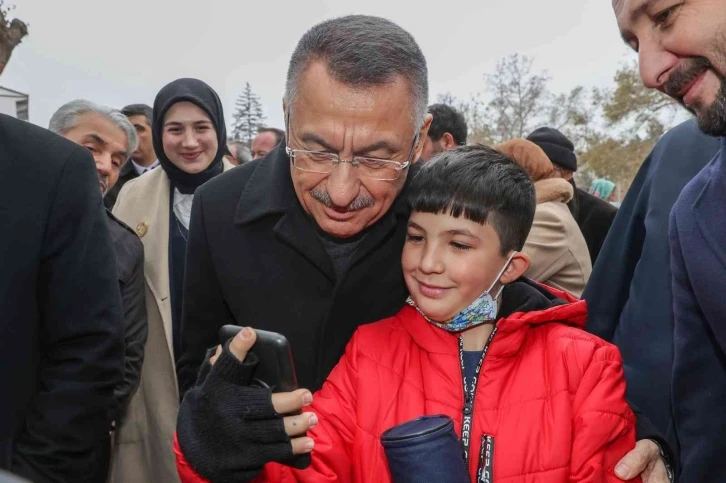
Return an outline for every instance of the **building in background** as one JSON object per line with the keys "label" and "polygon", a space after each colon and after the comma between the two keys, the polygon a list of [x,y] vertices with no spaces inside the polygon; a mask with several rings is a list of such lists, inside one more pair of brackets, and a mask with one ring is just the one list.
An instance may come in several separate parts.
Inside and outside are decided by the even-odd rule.
{"label": "building in background", "polygon": [[0,86],[0,113],[8,115],[25,121],[29,121],[29,95],[25,94]]}

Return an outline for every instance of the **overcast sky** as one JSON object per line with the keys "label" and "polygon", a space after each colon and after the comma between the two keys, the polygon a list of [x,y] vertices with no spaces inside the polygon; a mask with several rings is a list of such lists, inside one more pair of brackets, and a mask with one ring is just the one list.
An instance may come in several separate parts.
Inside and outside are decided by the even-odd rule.
{"label": "overcast sky", "polygon": [[501,57],[517,52],[535,57],[535,68],[548,70],[553,78],[551,89],[558,93],[578,85],[608,86],[619,64],[633,58],[619,37],[610,0],[494,0],[455,0],[416,2],[385,0],[307,0],[301,1],[223,0],[7,0],[16,4],[14,15],[29,23],[30,35],[15,51],[0,81],[0,85],[30,94],[30,121],[46,127],[51,114],[63,103],[79,97],[119,108],[130,103],[142,102],[151,105],[158,89],[178,77],[198,77],[212,86],[221,96],[229,126],[234,102],[247,81],[262,99],[269,125],[282,127],[281,99],[288,60],[300,36],[315,23],[331,17],[354,13],[379,15],[391,19],[412,33],[428,61],[431,100],[448,91],[462,99],[483,90],[483,74],[490,72]]}

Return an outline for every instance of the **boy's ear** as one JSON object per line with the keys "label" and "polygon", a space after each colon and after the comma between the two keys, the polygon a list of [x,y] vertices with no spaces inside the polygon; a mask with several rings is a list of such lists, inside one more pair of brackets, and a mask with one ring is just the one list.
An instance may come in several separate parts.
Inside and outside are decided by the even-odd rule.
{"label": "boy's ear", "polygon": [[515,253],[509,264],[500,279],[500,283],[505,284],[505,285],[513,282],[520,278],[528,269],[530,265],[530,259],[528,255],[522,252],[515,252]]}

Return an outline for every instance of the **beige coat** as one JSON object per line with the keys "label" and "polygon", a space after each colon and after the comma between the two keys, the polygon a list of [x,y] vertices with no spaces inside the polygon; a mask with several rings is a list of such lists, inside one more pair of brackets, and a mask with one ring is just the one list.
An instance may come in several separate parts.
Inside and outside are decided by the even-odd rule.
{"label": "beige coat", "polygon": [[550,178],[535,182],[537,203],[533,225],[523,250],[531,258],[531,266],[525,274],[529,278],[568,292],[575,296],[580,297],[592,271],[590,255],[584,238],[576,222],[566,204],[573,196],[573,188],[566,180],[558,178]]}
{"label": "beige coat", "polygon": [[[179,405],[179,398],[173,353],[168,247],[169,233],[170,182],[163,169],[159,168],[146,173],[142,176],[127,183],[120,192],[113,210],[114,215],[137,231],[144,246],[148,336],[139,387],[130,402],[122,424],[115,433],[115,447],[112,457],[110,483],[173,483],[179,481],[175,465],[173,442]],[[224,160],[224,170],[231,169],[232,165]]]}

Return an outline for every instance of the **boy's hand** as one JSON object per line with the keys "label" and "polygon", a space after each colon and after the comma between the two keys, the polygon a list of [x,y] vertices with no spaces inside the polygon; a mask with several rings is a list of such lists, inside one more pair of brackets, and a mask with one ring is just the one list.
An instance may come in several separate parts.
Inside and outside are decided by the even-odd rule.
{"label": "boy's hand", "polygon": [[660,450],[657,444],[650,440],[643,440],[638,441],[634,449],[624,456],[616,466],[615,471],[616,476],[624,481],[629,481],[640,475],[643,483],[670,483],[666,468],[660,454]]}
{"label": "boy's hand", "polygon": [[[317,416],[313,413],[304,413],[294,416],[283,417],[285,431],[291,439],[293,454],[297,455],[311,452],[314,446],[313,439],[304,436],[306,431],[317,425],[318,421]],[[299,412],[305,407],[310,405],[313,399],[309,389],[299,389],[291,392],[276,393],[272,394],[273,407],[278,414],[289,414]],[[243,361],[256,341],[256,332],[250,328],[245,328],[232,339],[229,345],[229,350],[237,360]],[[210,362],[213,366],[223,351],[221,344],[217,349],[215,354],[210,358]]]}

